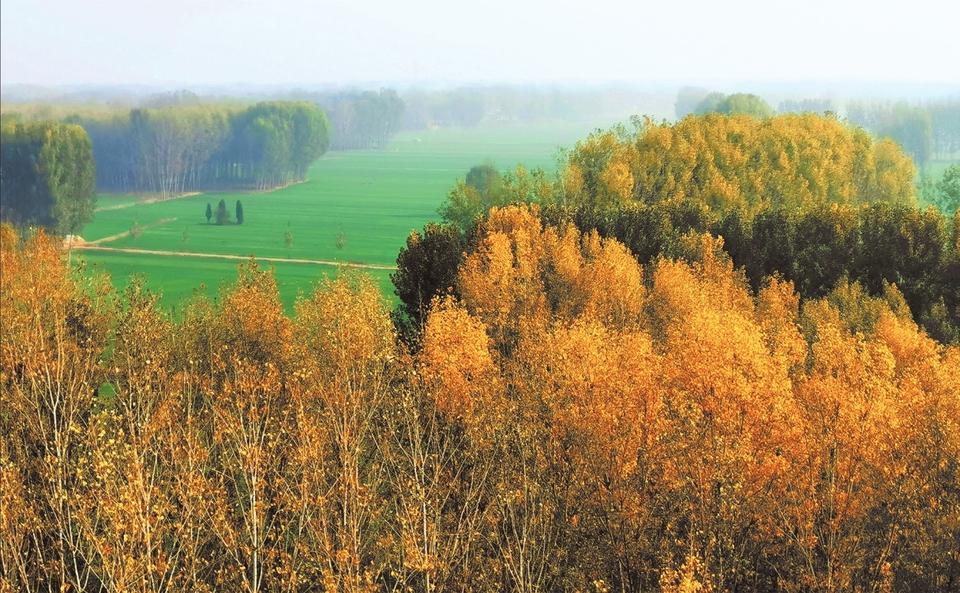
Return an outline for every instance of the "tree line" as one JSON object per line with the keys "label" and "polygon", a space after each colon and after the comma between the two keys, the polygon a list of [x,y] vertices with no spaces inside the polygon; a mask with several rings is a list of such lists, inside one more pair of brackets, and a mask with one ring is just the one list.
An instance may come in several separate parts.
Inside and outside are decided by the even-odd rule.
{"label": "tree line", "polygon": [[[782,114],[791,113],[843,113],[850,122],[865,129],[877,136],[889,138],[901,145],[921,168],[933,159],[954,160],[960,152],[960,100],[955,98],[916,103],[884,101],[850,100],[841,104],[829,99],[808,99],[781,100],[777,111]],[[683,87],[678,93],[675,105],[675,114],[678,120],[691,114],[700,115],[708,113],[742,114],[769,118],[774,112],[770,105],[759,96],[744,93],[726,94],[695,87]]]}
{"label": "tree line", "polygon": [[340,150],[345,149],[384,148],[392,137],[401,129],[405,107],[405,101],[392,89],[383,89],[376,91],[329,93],[311,97],[325,110],[331,125],[331,148]]}
{"label": "tree line", "polygon": [[903,294],[888,283],[879,297],[844,279],[820,298],[802,299],[790,281],[771,277],[755,292],[713,236],[691,232],[683,238],[684,259],[664,255],[643,266],[621,242],[565,223],[546,224],[536,204],[493,208],[465,248],[449,293],[428,303],[421,338],[413,349],[397,338],[386,304],[369,277],[345,275],[298,299],[293,317],[285,317],[273,275],[249,262],[214,301],[198,295],[175,321],[136,282],[115,296],[106,281],[73,273],[58,242],[40,232],[22,243],[10,227],[1,228],[0,443],[0,580],[11,590],[140,591],[660,591],[950,591],[960,582],[956,515],[960,508],[960,349],[937,344],[912,321]]}
{"label": "tree line", "polygon": [[50,122],[19,122],[4,118],[0,131],[0,181],[2,196],[0,203],[0,218],[21,226],[45,226],[62,235],[76,232],[92,218],[95,201],[95,164],[91,141],[80,126]]}
{"label": "tree line", "polygon": [[90,134],[98,167],[97,183],[99,188],[123,191],[157,192],[165,196],[191,190],[227,187],[246,187],[265,189],[304,179],[309,165],[327,151],[329,144],[329,126],[323,111],[308,102],[274,102],[260,102],[243,110],[214,105],[176,105],[152,108],[138,108],[125,113],[99,117],[78,116],[74,118]]}
{"label": "tree line", "polygon": [[21,226],[42,225],[60,234],[77,233],[93,216],[96,188],[103,190],[154,192],[167,196],[194,190],[226,187],[269,188],[304,179],[309,166],[327,150],[329,142],[327,117],[317,106],[304,102],[263,102],[244,109],[192,104],[188,101],[165,107],[134,109],[124,114],[109,111],[95,115],[66,117],[65,122],[28,120],[5,113],[2,126],[0,172],[3,183],[0,217]]}
{"label": "tree line", "polygon": [[960,98],[951,100],[933,101],[923,104],[871,102],[851,102],[846,106],[847,116],[852,122],[863,127],[880,136],[889,137],[900,143],[919,165],[924,165],[931,159],[953,160],[960,154]]}
{"label": "tree line", "polygon": [[409,129],[451,126],[469,127],[484,123],[595,120],[601,118],[620,119],[635,113],[648,113],[662,111],[663,98],[657,93],[624,86],[613,86],[597,88],[530,87],[520,86],[484,86],[431,90],[412,90],[404,93],[405,109],[404,126]]}

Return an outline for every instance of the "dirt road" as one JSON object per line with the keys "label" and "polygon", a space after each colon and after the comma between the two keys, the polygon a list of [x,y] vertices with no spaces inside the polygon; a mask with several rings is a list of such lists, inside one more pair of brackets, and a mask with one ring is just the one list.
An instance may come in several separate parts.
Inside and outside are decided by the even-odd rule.
{"label": "dirt road", "polygon": [[325,260],[272,257],[262,257],[192,252],[184,252],[174,251],[108,247],[94,243],[87,243],[70,247],[75,251],[94,251],[178,257],[188,257],[244,261],[251,259],[261,262],[289,263],[306,264],[374,270],[393,271],[397,267],[383,265]]}

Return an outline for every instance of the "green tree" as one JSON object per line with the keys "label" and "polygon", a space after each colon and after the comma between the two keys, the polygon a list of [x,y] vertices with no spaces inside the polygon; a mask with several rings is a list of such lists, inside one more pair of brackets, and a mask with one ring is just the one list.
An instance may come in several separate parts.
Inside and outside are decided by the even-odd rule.
{"label": "green tree", "polygon": [[237,115],[232,120],[232,144],[226,155],[229,161],[242,164],[238,173],[243,179],[253,183],[260,188],[264,188],[302,180],[310,164],[325,152],[329,146],[328,123],[325,115],[316,105],[305,102],[276,102],[260,102]]}
{"label": "green tree", "polygon": [[213,212],[210,203],[208,203],[206,207],[206,211],[205,213],[207,221],[209,225],[213,216]]}
{"label": "green tree", "polygon": [[397,271],[390,276],[400,301],[399,312],[400,329],[407,335],[419,333],[434,298],[453,289],[458,268],[462,262],[466,244],[465,235],[455,225],[430,223],[425,226],[422,233],[415,231],[411,232],[397,258]]}
{"label": "green tree", "polygon": [[955,164],[948,167],[940,180],[936,185],[936,204],[945,215],[950,216],[960,208],[960,164]]}
{"label": "green tree", "polygon": [[504,186],[504,178],[492,164],[483,164],[472,167],[468,172],[464,181],[458,184],[449,193],[446,201],[440,208],[439,212],[444,221],[457,225],[461,230],[465,231],[470,228],[476,219],[483,216],[493,206],[503,205],[508,199]]}
{"label": "green tree", "polygon": [[239,199],[238,201],[237,199],[235,207],[235,216],[237,225],[242,225],[244,221],[244,213],[242,205]]}
{"label": "green tree", "polygon": [[5,122],[0,131],[0,175],[3,185],[3,199],[0,205],[0,216],[17,224],[43,226],[61,235],[77,232],[93,218],[95,199],[95,167],[91,141],[81,126],[47,121],[20,124]]}
{"label": "green tree", "polygon": [[219,203],[215,214],[216,224],[221,225],[229,224],[230,222],[229,214],[224,200],[222,198]]}
{"label": "green tree", "polygon": [[757,95],[742,93],[736,93],[728,96],[719,104],[716,110],[717,112],[730,115],[748,115],[758,117],[769,117],[773,115],[773,110],[767,102]]}
{"label": "green tree", "polygon": [[473,166],[468,172],[465,179],[465,183],[483,194],[488,194],[498,189],[502,184],[502,178],[499,172],[493,164],[485,163],[485,164]]}
{"label": "green tree", "polygon": [[698,104],[694,112],[695,114],[700,115],[716,112],[725,99],[726,98],[723,93],[715,92],[711,92],[704,97]]}
{"label": "green tree", "polygon": [[719,113],[729,115],[748,115],[763,118],[773,116],[774,110],[766,101],[757,95],[745,93],[735,93],[730,95],[714,92],[704,96],[692,112],[701,115],[709,113]]}

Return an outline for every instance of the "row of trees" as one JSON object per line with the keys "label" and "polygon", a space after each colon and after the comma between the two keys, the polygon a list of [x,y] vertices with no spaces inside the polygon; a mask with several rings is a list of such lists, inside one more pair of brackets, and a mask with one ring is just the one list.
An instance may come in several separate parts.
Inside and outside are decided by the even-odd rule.
{"label": "row of trees", "polygon": [[[216,211],[212,208],[209,202],[206,207],[205,214],[208,225],[213,221],[218,225],[226,225],[231,223],[230,217],[225,200],[221,199],[218,204]],[[244,222],[244,209],[239,199],[235,204],[235,223],[241,226]]]}
{"label": "row of trees", "polygon": [[921,167],[934,158],[947,160],[956,158],[960,152],[960,99],[953,99],[922,104],[853,102],[847,105],[847,115],[850,120],[878,135],[892,138],[902,145]]}
{"label": "row of trees", "polygon": [[393,89],[381,89],[380,91],[352,92],[319,95],[312,98],[325,110],[331,124],[331,148],[338,149],[383,148],[402,126],[405,103]]}
{"label": "row of trees", "polygon": [[620,119],[635,113],[661,112],[662,98],[656,93],[642,91],[628,87],[615,87],[578,89],[573,88],[485,86],[426,91],[410,91],[403,94],[406,105],[404,124],[408,129],[421,129],[436,126],[474,126],[482,122],[512,122],[597,120],[601,118]]}
{"label": "row of trees", "polygon": [[887,285],[881,298],[870,297],[855,283],[842,282],[823,298],[801,302],[790,282],[770,278],[757,295],[710,236],[689,234],[684,243],[689,262],[664,258],[642,267],[621,243],[567,226],[545,225],[535,207],[495,208],[468,246],[453,279],[456,295],[431,302],[417,349],[398,343],[385,305],[371,279],[344,276],[298,301],[293,318],[284,316],[274,277],[249,263],[213,303],[198,296],[175,322],[135,283],[118,299],[100,282],[72,274],[58,243],[40,233],[22,245],[6,226],[2,228],[0,383],[0,580],[11,590],[140,591],[661,591],[950,591],[960,583],[960,524],[960,349],[938,345],[913,324],[897,288]]}
{"label": "row of trees", "polygon": [[130,113],[71,118],[86,129],[92,140],[97,166],[97,184],[99,188],[126,191],[157,192],[165,196],[191,190],[225,187],[248,187],[263,189],[304,179],[309,165],[327,151],[329,143],[329,127],[324,113],[315,105],[305,102],[262,102],[245,109],[216,105],[176,104],[164,107],[133,109]]}
{"label": "row of trees", "polygon": [[792,99],[784,100],[780,102],[777,109],[779,113],[816,113],[823,114],[829,112],[836,113],[838,110],[836,105],[832,99],[815,99],[807,98],[805,99]]}
{"label": "row of trees", "polygon": [[60,234],[75,233],[92,218],[95,200],[95,166],[90,138],[80,126],[49,122],[33,122],[19,123],[5,119],[0,129],[0,190],[0,218],[21,226],[43,225]]}

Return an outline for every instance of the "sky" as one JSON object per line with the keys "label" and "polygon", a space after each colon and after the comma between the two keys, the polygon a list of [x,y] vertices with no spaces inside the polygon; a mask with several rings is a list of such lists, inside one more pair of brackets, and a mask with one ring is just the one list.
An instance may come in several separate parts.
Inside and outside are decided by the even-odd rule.
{"label": "sky", "polygon": [[396,83],[605,83],[748,81],[788,82],[797,81],[960,83],[960,0],[700,0],[619,1],[607,0],[321,0],[1,0],[0,5],[0,84],[75,85],[131,84],[170,85],[265,84],[270,85]]}

